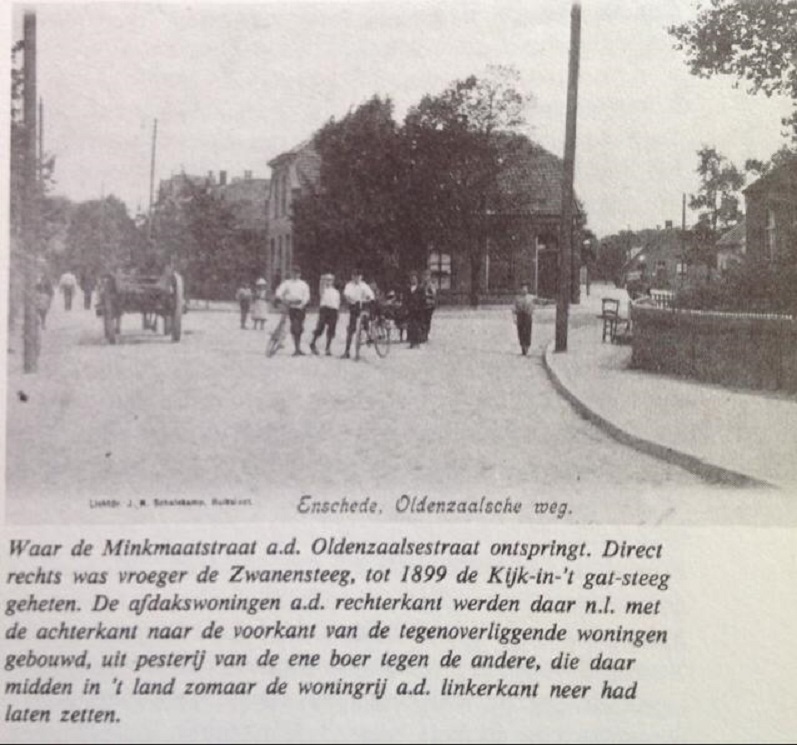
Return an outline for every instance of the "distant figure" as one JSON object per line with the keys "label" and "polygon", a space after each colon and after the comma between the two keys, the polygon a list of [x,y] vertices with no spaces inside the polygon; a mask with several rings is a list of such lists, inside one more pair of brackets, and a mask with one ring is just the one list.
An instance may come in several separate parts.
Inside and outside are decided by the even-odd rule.
{"label": "distant figure", "polygon": [[267,283],[265,279],[261,278],[256,281],[255,287],[254,300],[252,306],[252,317],[255,330],[264,330],[268,312],[267,293]]}
{"label": "distant figure", "polygon": [[336,334],[340,303],[340,293],[334,286],[334,275],[326,274],[321,277],[322,283],[318,321],[310,345],[310,350],[314,355],[318,355],[316,344],[319,337],[326,331],[326,356],[331,356],[331,344]]}
{"label": "distant figure", "polygon": [[522,355],[526,356],[531,345],[532,327],[534,304],[534,296],[529,293],[529,288],[526,283],[521,286],[520,292],[515,298],[513,310],[514,321],[517,328],[517,334],[521,349]]}
{"label": "distant figure", "polygon": [[432,317],[436,306],[436,298],[437,292],[432,280],[431,272],[428,270],[424,272],[424,280],[423,284],[425,303],[423,318],[422,341],[424,342],[428,341],[431,328]]}
{"label": "distant figure", "polygon": [[65,309],[67,311],[71,310],[74,292],[77,285],[77,280],[74,274],[67,270],[61,277],[59,281],[59,289],[63,292]]}
{"label": "distant figure", "polygon": [[92,295],[94,284],[93,280],[88,272],[82,272],[81,275],[79,284],[83,294],[83,300],[84,310],[91,310],[91,305]]}
{"label": "distant figure", "polygon": [[53,287],[49,279],[45,275],[41,275],[35,286],[36,298],[36,307],[39,317],[42,330],[46,327],[46,317],[51,305],[54,292]]}
{"label": "distant figure", "polygon": [[418,348],[423,340],[426,318],[426,297],[424,288],[420,283],[418,279],[418,274],[413,272],[410,276],[410,285],[405,297],[407,309],[408,333],[409,348],[412,349]]}
{"label": "distant figure", "polygon": [[247,329],[247,321],[251,306],[252,305],[253,295],[252,291],[246,284],[242,283],[236,293],[236,299],[239,304],[240,316],[240,329]]}
{"label": "distant figure", "polygon": [[301,271],[298,266],[294,266],[291,271],[291,278],[282,282],[275,293],[278,300],[287,306],[290,320],[290,327],[295,349],[293,356],[305,356],[301,350],[301,337],[303,332],[306,308],[310,301],[310,287],[301,277]]}

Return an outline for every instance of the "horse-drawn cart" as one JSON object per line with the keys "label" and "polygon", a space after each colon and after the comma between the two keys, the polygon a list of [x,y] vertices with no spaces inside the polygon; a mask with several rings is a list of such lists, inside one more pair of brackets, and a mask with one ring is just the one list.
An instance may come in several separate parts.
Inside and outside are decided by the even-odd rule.
{"label": "horse-drawn cart", "polygon": [[105,336],[109,343],[115,344],[121,331],[121,318],[124,313],[141,313],[143,329],[158,332],[158,320],[163,319],[162,330],[165,335],[171,335],[172,341],[179,342],[182,334],[182,316],[185,310],[184,284],[182,276],[174,270],[158,275],[141,274],[135,271],[117,271],[103,276],[100,284],[97,314],[103,318]]}

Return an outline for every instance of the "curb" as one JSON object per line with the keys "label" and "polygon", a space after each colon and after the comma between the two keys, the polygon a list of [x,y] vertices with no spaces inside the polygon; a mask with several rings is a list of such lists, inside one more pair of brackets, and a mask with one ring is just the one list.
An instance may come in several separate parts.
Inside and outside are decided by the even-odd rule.
{"label": "curb", "polygon": [[682,468],[709,482],[739,487],[777,488],[774,484],[748,475],[708,463],[694,456],[629,433],[596,412],[580,399],[564,384],[551,363],[550,358],[553,354],[554,342],[550,342],[543,355],[543,365],[550,380],[557,391],[574,409],[581,417],[589,421],[604,431],[615,440],[636,450]]}

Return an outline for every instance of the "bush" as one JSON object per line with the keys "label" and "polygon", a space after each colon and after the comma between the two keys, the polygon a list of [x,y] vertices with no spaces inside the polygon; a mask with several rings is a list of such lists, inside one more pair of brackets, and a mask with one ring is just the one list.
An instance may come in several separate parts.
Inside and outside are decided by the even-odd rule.
{"label": "bush", "polygon": [[787,261],[774,262],[748,261],[731,267],[717,280],[711,283],[686,287],[678,291],[674,298],[674,307],[685,309],[749,313],[775,313],[797,316],[797,262]]}

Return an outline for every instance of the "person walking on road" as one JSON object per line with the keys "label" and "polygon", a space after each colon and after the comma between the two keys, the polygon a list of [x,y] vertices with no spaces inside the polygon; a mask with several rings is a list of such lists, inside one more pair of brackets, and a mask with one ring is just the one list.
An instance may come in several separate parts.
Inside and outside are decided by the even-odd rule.
{"label": "person walking on road", "polygon": [[301,277],[301,271],[298,266],[294,266],[291,271],[291,277],[280,284],[275,294],[276,298],[287,306],[290,320],[290,329],[295,349],[293,356],[305,356],[301,350],[301,337],[303,332],[306,308],[310,301],[310,287]]}
{"label": "person walking on road", "polygon": [[319,337],[326,331],[326,356],[331,356],[331,344],[336,334],[340,303],[340,293],[334,286],[334,274],[324,274],[321,278],[322,286],[318,321],[310,345],[311,352],[315,355],[319,354],[316,344]]}
{"label": "person walking on road", "polygon": [[252,290],[243,282],[236,293],[236,299],[239,304],[240,316],[240,329],[247,329],[247,322],[253,298]]}
{"label": "person walking on road", "polygon": [[423,284],[425,303],[423,318],[422,342],[428,341],[431,328],[432,317],[436,306],[437,293],[432,280],[431,271],[424,271],[424,280]]}
{"label": "person walking on road", "polygon": [[349,307],[349,320],[347,328],[346,346],[342,359],[349,359],[352,340],[355,334],[358,317],[369,304],[375,300],[374,292],[368,284],[363,281],[362,271],[358,268],[354,268],[351,279],[346,285],[343,293]]}
{"label": "person walking on road", "polygon": [[64,305],[66,311],[71,311],[74,292],[77,285],[77,280],[73,272],[67,271],[61,277],[59,281],[59,288],[62,292],[64,297]]}
{"label": "person walking on road", "polygon": [[410,349],[418,348],[422,342],[425,325],[426,311],[426,298],[424,288],[419,282],[417,273],[410,274],[410,285],[406,295],[406,300],[408,319],[408,326],[407,333]]}
{"label": "person walking on road", "polygon": [[38,280],[35,286],[36,300],[36,309],[39,316],[41,328],[46,329],[46,317],[50,309],[54,292],[52,284],[46,275],[41,275]]}
{"label": "person walking on road", "polygon": [[251,312],[254,330],[263,330],[266,322],[268,311],[267,293],[268,287],[266,280],[260,277],[255,284],[255,289]]}
{"label": "person walking on road", "polygon": [[83,304],[84,310],[90,310],[93,290],[95,284],[90,274],[86,271],[81,273],[79,284],[83,294]]}
{"label": "person walking on road", "polygon": [[528,285],[524,283],[514,301],[513,312],[514,320],[517,330],[517,334],[523,356],[526,356],[531,345],[532,326],[534,305],[534,297],[530,294]]}

